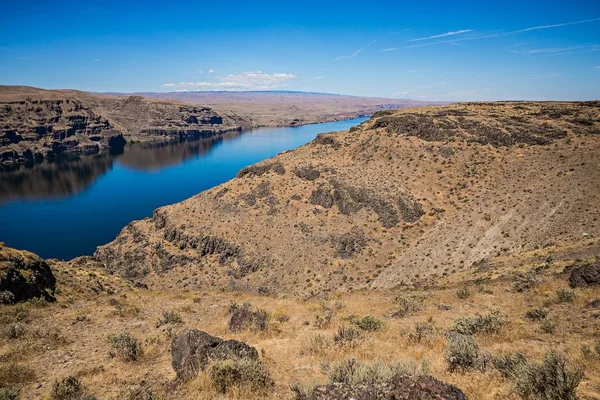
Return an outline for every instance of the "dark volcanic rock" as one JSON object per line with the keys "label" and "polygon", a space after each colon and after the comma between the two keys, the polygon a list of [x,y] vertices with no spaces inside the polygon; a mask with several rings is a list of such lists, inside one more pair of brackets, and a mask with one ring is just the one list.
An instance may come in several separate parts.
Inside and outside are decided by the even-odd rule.
{"label": "dark volcanic rock", "polygon": [[319,170],[316,168],[310,165],[306,166],[303,166],[295,168],[294,171],[295,175],[302,179],[308,180],[311,181],[318,179],[321,175]]}
{"label": "dark volcanic rock", "polygon": [[186,380],[194,377],[200,370],[204,370],[211,361],[216,361],[230,359],[249,359],[254,360],[258,359],[258,353],[256,349],[242,342],[234,340],[224,340],[217,337],[214,337],[203,331],[195,330],[184,330],[173,339],[171,346],[172,365],[177,375],[177,379],[182,380]]}
{"label": "dark volcanic rock", "polygon": [[42,298],[48,301],[55,300],[54,295],[56,280],[50,268],[46,262],[35,254],[25,251],[21,251],[9,248],[0,242],[0,303],[9,304],[23,301],[34,298]]}
{"label": "dark volcanic rock", "polygon": [[409,195],[401,195],[398,200],[398,205],[400,209],[402,215],[403,221],[411,223],[418,221],[424,213],[423,209],[420,203],[411,196]]}
{"label": "dark volcanic rock", "polygon": [[569,283],[571,287],[583,287],[591,285],[595,285],[600,284],[600,262],[597,262],[586,264],[572,268],[569,278]]}
{"label": "dark volcanic rock", "polygon": [[600,299],[596,299],[586,305],[585,308],[588,309],[600,308]]}
{"label": "dark volcanic rock", "polygon": [[285,172],[285,168],[281,162],[276,162],[274,163],[267,163],[255,164],[244,168],[239,171],[237,175],[238,178],[245,176],[261,176],[271,171],[272,171],[282,176]]}
{"label": "dark volcanic rock", "polygon": [[319,386],[307,397],[307,400],[344,400],[348,399],[359,400],[467,400],[463,392],[455,386],[443,382],[433,377],[424,375],[418,376],[399,375],[384,383],[344,384],[334,384]]}
{"label": "dark volcanic rock", "polygon": [[332,236],[331,239],[332,244],[336,252],[336,255],[341,258],[349,258],[353,257],[356,253],[360,253],[366,245],[366,239],[362,231],[358,229],[353,229],[352,231],[338,236]]}

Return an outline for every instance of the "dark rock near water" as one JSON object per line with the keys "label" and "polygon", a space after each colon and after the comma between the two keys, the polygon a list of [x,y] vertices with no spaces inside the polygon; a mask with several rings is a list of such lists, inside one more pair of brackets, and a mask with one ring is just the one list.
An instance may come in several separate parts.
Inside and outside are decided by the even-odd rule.
{"label": "dark rock near water", "polygon": [[285,168],[281,162],[275,162],[273,163],[265,163],[255,164],[244,168],[239,171],[237,175],[238,178],[245,176],[261,176],[267,173],[272,171],[282,176],[285,172]]}
{"label": "dark rock near water", "polygon": [[224,340],[218,337],[214,337],[203,331],[197,330],[184,330],[173,339],[171,346],[172,365],[177,375],[177,379],[182,380],[187,380],[192,378],[200,371],[205,369],[211,361],[217,361],[229,359],[243,359],[258,360],[258,353],[256,349],[242,342],[234,340]]}
{"label": "dark rock near water", "polygon": [[33,253],[11,249],[0,242],[0,303],[9,304],[25,301],[34,298],[42,298],[48,301],[55,301],[54,295],[56,280],[48,264],[42,259]]}
{"label": "dark rock near water", "polygon": [[466,396],[458,387],[448,384],[430,376],[424,375],[417,376],[399,375],[387,382],[381,383],[347,384],[333,384],[317,386],[306,400],[344,400],[348,399],[359,400],[467,400]]}

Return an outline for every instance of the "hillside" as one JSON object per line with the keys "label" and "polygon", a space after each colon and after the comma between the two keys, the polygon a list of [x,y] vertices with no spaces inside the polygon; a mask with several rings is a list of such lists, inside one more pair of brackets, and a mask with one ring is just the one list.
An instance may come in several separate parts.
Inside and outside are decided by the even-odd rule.
{"label": "hillside", "polygon": [[152,288],[208,288],[293,294],[302,297],[369,288],[420,287],[435,284],[443,275],[456,280],[495,276],[500,268],[490,268],[510,256],[512,262],[522,253],[551,248],[557,253],[571,253],[589,240],[600,235],[599,158],[600,103],[478,103],[382,112],[351,131],[322,135],[309,144],[241,171],[236,179],[177,204],[157,209],[152,218],[130,223],[112,243],[99,247],[95,255],[111,272],[146,283]]}
{"label": "hillside", "polygon": [[231,112],[250,122],[252,126],[292,126],[312,123],[327,122],[353,118],[372,114],[377,111],[391,109],[429,105],[433,105],[437,103],[412,100],[354,96],[318,93],[278,91],[199,91],[195,92],[171,92],[163,93],[149,92],[139,93],[143,96],[162,99],[182,101],[191,104],[205,104],[220,113]]}
{"label": "hillside", "polygon": [[45,160],[52,161],[107,152],[122,152],[126,143],[150,141],[171,141],[209,137],[232,131],[238,131],[249,124],[231,113],[218,114],[208,107],[189,105],[180,102],[150,99],[139,96],[117,97],[104,96],[71,90],[46,90],[28,87],[0,86],[0,168],[10,170],[24,164],[30,166]]}
{"label": "hillside", "polygon": [[[598,184],[600,103],[518,103],[478,103],[382,112],[350,131],[320,135],[311,143],[240,171],[238,178],[185,201],[156,210],[154,217],[130,223],[113,242],[99,248],[94,257],[81,257],[70,261],[44,260],[28,252],[10,249],[0,243],[0,304],[0,341],[0,394],[9,399],[58,398],[69,392],[88,399],[293,399],[297,400],[386,399],[600,399],[600,201]],[[181,365],[195,357],[205,362],[183,370]],[[51,302],[35,298],[39,292]]]}

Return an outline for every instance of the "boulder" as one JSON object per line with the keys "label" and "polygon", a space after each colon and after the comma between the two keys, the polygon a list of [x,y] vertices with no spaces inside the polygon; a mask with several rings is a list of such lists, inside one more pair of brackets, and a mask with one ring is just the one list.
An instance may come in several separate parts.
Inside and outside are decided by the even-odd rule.
{"label": "boulder", "polygon": [[211,361],[217,361],[231,359],[243,359],[258,360],[258,353],[256,349],[242,342],[234,340],[224,340],[218,337],[214,337],[203,331],[197,330],[184,330],[173,339],[171,346],[172,365],[177,375],[177,380],[187,380],[193,378],[200,370],[204,370]]}
{"label": "boulder", "polygon": [[457,387],[446,383],[427,375],[414,376],[404,375],[398,375],[387,382],[381,383],[347,384],[333,384],[317,386],[307,398],[307,400],[343,400],[347,399],[362,400],[460,400],[466,400],[464,393]]}
{"label": "boulder", "polygon": [[10,248],[0,242],[0,304],[10,304],[25,301],[34,298],[42,298],[48,301],[55,301],[54,295],[56,280],[49,266],[43,259],[32,253],[25,251],[21,251]]}
{"label": "boulder", "polygon": [[600,261],[595,261],[597,262],[585,264],[572,268],[570,274],[569,279],[569,283],[571,287],[583,287],[600,284]]}

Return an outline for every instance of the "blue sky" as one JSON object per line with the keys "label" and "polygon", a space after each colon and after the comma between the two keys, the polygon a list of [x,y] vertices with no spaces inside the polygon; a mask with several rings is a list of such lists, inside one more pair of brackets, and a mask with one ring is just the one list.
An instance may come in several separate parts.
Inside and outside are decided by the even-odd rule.
{"label": "blue sky", "polygon": [[340,2],[185,1],[18,1],[0,0],[0,84],[122,92],[194,90],[295,90],[432,100],[564,99],[569,100],[595,99],[600,98],[600,1],[507,0],[449,1]]}

